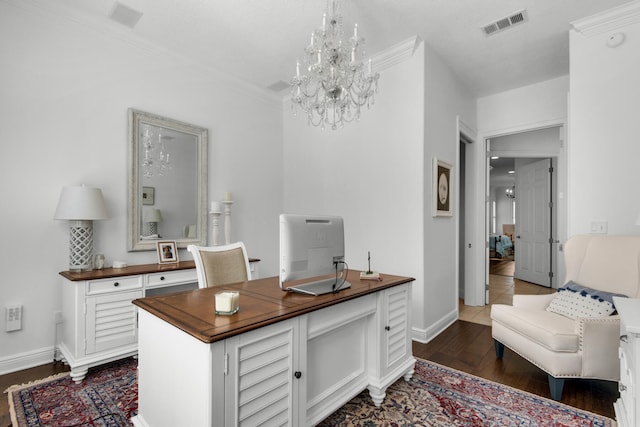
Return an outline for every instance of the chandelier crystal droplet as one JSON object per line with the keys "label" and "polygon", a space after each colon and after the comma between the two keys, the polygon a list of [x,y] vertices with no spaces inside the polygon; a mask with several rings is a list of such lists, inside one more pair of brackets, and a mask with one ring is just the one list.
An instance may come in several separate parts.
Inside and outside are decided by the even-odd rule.
{"label": "chandelier crystal droplet", "polygon": [[338,0],[328,0],[327,11],[323,16],[322,27],[314,30],[311,34],[310,43],[304,50],[304,63],[296,62],[296,73],[291,82],[291,97],[294,114],[298,108],[307,114],[309,125],[324,127],[329,124],[333,130],[347,122],[359,119],[361,110],[364,105],[370,107],[378,90],[379,73],[372,73],[372,62],[370,57],[367,66],[363,64],[364,52],[364,38],[359,36],[357,23],[354,27],[353,35],[344,42],[341,38],[343,34],[343,19],[339,12]]}
{"label": "chandelier crystal droplet", "polygon": [[142,126],[141,135],[143,153],[141,160],[144,178],[150,178],[154,176],[162,176],[168,171],[172,169],[172,165],[170,161],[170,156],[165,147],[161,131],[154,132],[153,128],[148,125]]}

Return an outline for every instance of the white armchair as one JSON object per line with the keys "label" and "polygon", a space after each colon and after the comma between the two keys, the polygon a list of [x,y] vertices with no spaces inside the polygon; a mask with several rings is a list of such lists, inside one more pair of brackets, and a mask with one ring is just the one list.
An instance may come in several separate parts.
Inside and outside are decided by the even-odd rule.
{"label": "white armchair", "polygon": [[[571,318],[546,310],[557,294],[545,295],[514,295],[512,306],[499,304],[493,305],[491,310],[492,330],[497,358],[503,358],[504,345],[536,365],[548,374],[550,391],[553,399],[560,401],[565,378],[586,378],[619,381],[618,345],[619,339],[619,319],[617,315]],[[564,246],[566,269],[566,283],[570,281],[595,290],[624,295],[635,298],[639,297],[640,273],[640,236],[605,236],[582,235],[572,237]]]}

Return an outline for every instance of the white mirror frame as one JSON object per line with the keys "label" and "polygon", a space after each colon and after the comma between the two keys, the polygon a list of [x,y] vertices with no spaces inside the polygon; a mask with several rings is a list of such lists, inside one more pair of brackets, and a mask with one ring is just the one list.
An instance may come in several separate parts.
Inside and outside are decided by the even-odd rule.
{"label": "white mirror frame", "polygon": [[206,246],[207,242],[207,191],[208,129],[142,111],[130,108],[128,112],[129,152],[128,160],[129,180],[127,243],[128,251],[135,251],[156,250],[156,240],[144,240],[140,238],[142,229],[140,229],[142,210],[141,196],[142,188],[141,172],[139,168],[140,162],[140,142],[138,138],[141,123],[147,124],[193,135],[197,141],[197,160],[194,166],[197,170],[197,187],[196,191],[197,199],[196,238],[185,238],[175,239],[178,248],[185,248],[190,244]]}

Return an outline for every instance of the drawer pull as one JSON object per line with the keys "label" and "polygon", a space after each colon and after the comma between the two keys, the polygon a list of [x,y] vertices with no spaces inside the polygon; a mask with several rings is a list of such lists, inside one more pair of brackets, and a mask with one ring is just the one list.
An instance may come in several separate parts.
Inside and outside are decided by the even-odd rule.
{"label": "drawer pull", "polygon": [[114,287],[118,287],[120,285],[119,282],[114,282],[113,286],[114,284]]}
{"label": "drawer pull", "polygon": [[620,341],[624,343],[628,342],[628,337],[625,333],[625,335],[621,335],[620,337]]}
{"label": "drawer pull", "polygon": [[164,281],[165,279],[164,275],[163,277],[162,275],[160,278],[161,281]]}
{"label": "drawer pull", "polygon": [[386,325],[388,326],[385,326],[385,330],[388,331],[390,331],[390,326]]}

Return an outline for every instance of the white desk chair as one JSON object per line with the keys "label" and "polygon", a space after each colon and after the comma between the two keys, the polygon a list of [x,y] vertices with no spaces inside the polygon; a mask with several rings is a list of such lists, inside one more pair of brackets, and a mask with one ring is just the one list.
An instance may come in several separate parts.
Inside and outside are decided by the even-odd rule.
{"label": "white desk chair", "polygon": [[244,244],[241,241],[227,245],[207,247],[191,245],[188,245],[187,250],[192,253],[195,263],[199,287],[203,288],[247,281],[251,280],[251,272],[248,258]]}

